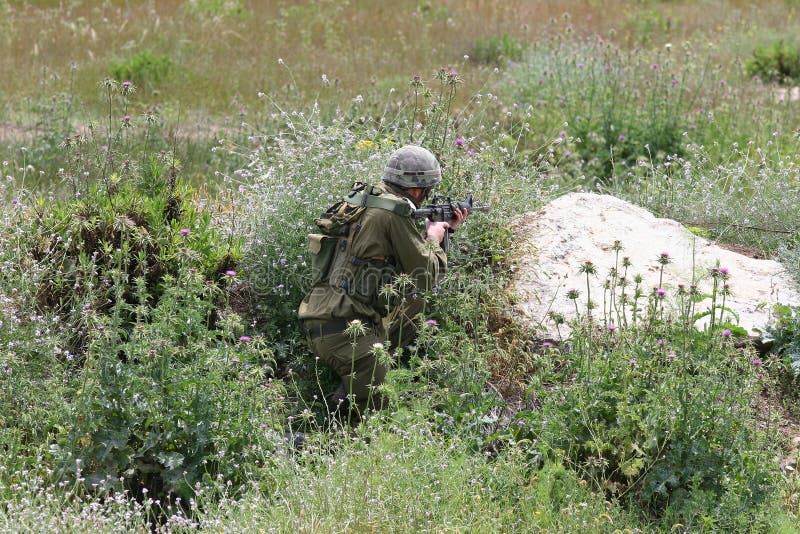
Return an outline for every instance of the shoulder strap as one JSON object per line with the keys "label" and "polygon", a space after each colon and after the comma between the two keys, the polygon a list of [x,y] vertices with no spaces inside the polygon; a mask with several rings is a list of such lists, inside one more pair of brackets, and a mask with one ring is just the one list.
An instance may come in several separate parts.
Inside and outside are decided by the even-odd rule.
{"label": "shoulder strap", "polygon": [[413,215],[414,209],[408,201],[393,196],[380,195],[380,191],[376,192],[373,187],[368,191],[352,192],[344,197],[344,201],[353,204],[366,207],[383,209],[404,217],[409,217]]}

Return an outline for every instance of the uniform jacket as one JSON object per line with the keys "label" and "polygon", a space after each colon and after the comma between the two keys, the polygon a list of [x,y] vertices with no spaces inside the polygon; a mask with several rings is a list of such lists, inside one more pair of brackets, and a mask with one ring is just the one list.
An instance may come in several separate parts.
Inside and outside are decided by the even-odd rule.
{"label": "uniform jacket", "polygon": [[[383,208],[367,207],[357,222],[362,226],[352,243],[352,255],[361,259],[382,260],[394,265],[397,274],[404,273],[410,275],[417,292],[421,294],[434,288],[446,270],[446,255],[437,242],[425,240],[414,217],[403,216]],[[323,283],[312,288],[300,305],[298,315],[301,320],[319,322],[360,319],[378,326],[386,312],[375,305],[371,306],[352,296],[348,291]],[[380,191],[382,197],[414,203],[413,199],[401,189],[381,181],[374,189]]]}

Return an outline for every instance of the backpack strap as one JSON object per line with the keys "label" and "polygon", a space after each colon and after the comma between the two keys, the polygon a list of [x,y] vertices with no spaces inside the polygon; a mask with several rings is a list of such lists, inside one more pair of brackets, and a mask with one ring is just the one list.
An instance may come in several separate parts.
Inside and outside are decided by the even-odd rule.
{"label": "backpack strap", "polygon": [[383,195],[370,186],[369,191],[362,190],[360,191],[353,191],[344,197],[344,201],[353,204],[365,207],[383,209],[404,217],[410,217],[414,214],[415,208],[408,202],[399,198],[393,198]]}

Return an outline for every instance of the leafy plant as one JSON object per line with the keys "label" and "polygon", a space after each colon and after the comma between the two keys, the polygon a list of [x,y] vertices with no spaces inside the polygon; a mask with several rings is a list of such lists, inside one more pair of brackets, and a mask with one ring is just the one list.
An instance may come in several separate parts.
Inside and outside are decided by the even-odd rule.
{"label": "leafy plant", "polygon": [[747,60],[745,65],[748,75],[757,76],[764,81],[785,84],[800,83],[800,52],[795,44],[781,40],[770,44],[756,48],[753,52],[751,57]]}
{"label": "leafy plant", "polygon": [[482,37],[477,38],[473,44],[469,52],[469,56],[471,60],[481,63],[490,64],[501,64],[507,61],[517,61],[521,59],[523,54],[523,45],[517,38],[509,34],[505,33],[500,36]]}
{"label": "leafy plant", "polygon": [[[607,493],[636,503],[654,517],[669,516],[671,521],[691,525],[709,513],[722,522],[725,516],[713,511],[712,503],[732,499],[732,505],[748,507],[767,498],[766,488],[772,475],[767,466],[766,438],[747,423],[754,418],[749,406],[757,385],[753,353],[738,349],[707,334],[671,328],[667,332],[636,327],[599,334],[585,329],[576,334],[567,353],[550,352],[563,361],[561,374],[573,377],[543,394],[542,410],[520,413],[518,422],[554,457],[562,458]],[[710,498],[698,509],[695,497],[705,494]]]}
{"label": "leafy plant", "polygon": [[85,486],[103,489],[125,488],[142,497],[160,499],[180,497],[185,503],[192,497],[194,483],[220,477],[236,488],[245,481],[245,466],[272,447],[267,430],[280,425],[279,387],[265,389],[266,376],[274,367],[274,356],[261,339],[238,335],[245,329],[239,317],[228,311],[216,330],[208,326],[221,288],[207,281],[200,272],[184,264],[175,278],[166,275],[167,286],[157,304],[150,306],[144,284],[139,287],[136,320],[129,332],[123,325],[123,315],[131,308],[119,297],[107,316],[94,316],[82,386],[76,401],[76,408],[70,430],[51,451],[58,458],[63,474],[85,481]]}
{"label": "leafy plant", "polygon": [[768,326],[766,330],[768,340],[772,341],[771,351],[782,359],[784,373],[779,373],[779,381],[785,393],[793,396],[797,395],[797,387],[800,382],[800,307],[780,304],[773,307],[773,315],[775,319],[775,323]]}
{"label": "leafy plant", "polygon": [[163,170],[156,161],[150,161],[148,177],[138,183],[112,175],[106,185],[93,185],[86,195],[50,206],[38,205],[30,255],[40,265],[37,301],[41,310],[58,310],[63,319],[73,326],[75,334],[69,346],[73,354],[85,351],[89,330],[89,316],[94,313],[106,314],[120,299],[131,307],[124,310],[123,326],[128,327],[135,321],[133,309],[142,290],[146,296],[144,304],[155,305],[184,260],[186,250],[198,255],[194,264],[209,280],[218,280],[234,267],[238,257],[238,242],[221,234],[213,225],[209,214],[198,212],[188,200],[188,191],[155,179]]}
{"label": "leafy plant", "polygon": [[110,75],[117,80],[126,80],[134,82],[139,85],[144,86],[154,87],[169,76],[174,67],[173,61],[167,55],[157,55],[148,49],[142,49],[131,57],[121,60],[112,62],[109,66]]}

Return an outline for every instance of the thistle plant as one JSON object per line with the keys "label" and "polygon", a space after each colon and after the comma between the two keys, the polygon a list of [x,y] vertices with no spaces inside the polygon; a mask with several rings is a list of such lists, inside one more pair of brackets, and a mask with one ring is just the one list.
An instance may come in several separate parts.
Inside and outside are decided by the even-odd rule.
{"label": "thistle plant", "polygon": [[597,271],[596,266],[590,261],[586,261],[580,266],[579,272],[585,274],[586,278],[587,302],[587,317],[591,318],[591,311],[594,306],[591,300],[590,293],[590,275],[596,275]]}
{"label": "thistle plant", "polygon": [[[729,293],[728,284],[726,283],[730,276],[727,268],[717,266],[710,269],[710,277],[712,281],[710,312],[710,321],[709,328],[712,332],[717,324],[722,324],[725,307],[724,303],[726,297]],[[722,297],[721,305],[717,306],[717,297]],[[719,308],[719,318],[717,319],[716,315]]]}
{"label": "thistle plant", "polygon": [[575,307],[575,312],[576,318],[580,318],[580,313],[578,307],[577,299],[579,298],[579,291],[574,288],[567,290],[566,297],[567,299],[572,300]]}

